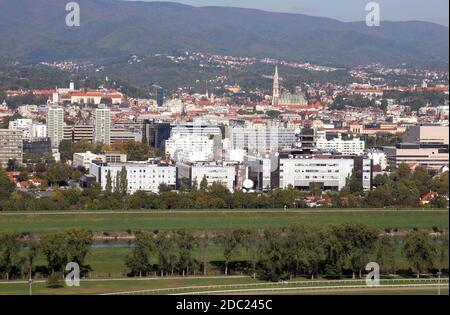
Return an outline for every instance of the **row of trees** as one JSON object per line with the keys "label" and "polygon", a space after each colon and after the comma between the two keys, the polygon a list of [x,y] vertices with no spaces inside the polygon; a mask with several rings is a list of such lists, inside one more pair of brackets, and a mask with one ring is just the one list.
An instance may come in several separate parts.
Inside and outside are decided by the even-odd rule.
{"label": "row of trees", "polygon": [[[20,235],[16,233],[10,233],[0,234],[0,275],[7,280],[15,277],[26,276],[30,277],[37,272],[48,276],[55,275],[61,279],[65,267],[68,262],[75,262],[79,264],[82,275],[92,269],[84,263],[93,241],[93,236],[92,232],[81,229],[71,229],[66,231],[45,235],[38,241],[33,239],[25,243]],[[45,257],[46,265],[40,266],[35,265],[36,258],[40,255]]]}
{"label": "row of trees", "polygon": [[[272,281],[286,280],[301,276],[314,278],[318,276],[338,278],[348,275],[361,277],[367,263],[374,261],[378,262],[384,272],[397,272],[395,252],[396,245],[393,237],[387,235],[379,236],[376,230],[362,224],[345,224],[325,227],[316,227],[294,226],[283,229],[267,229],[263,231],[249,230],[239,230],[229,231],[213,236],[203,233],[196,237],[185,231],[165,232],[142,232],[137,234],[135,246],[131,255],[127,256],[125,263],[133,276],[142,276],[151,274],[168,275],[186,275],[200,273],[207,276],[208,256],[208,246],[215,243],[222,249],[223,259],[220,263],[226,276],[235,268],[240,268],[254,277]],[[448,241],[437,245],[425,231],[414,230],[403,240],[402,253],[407,260],[412,271],[418,274],[437,269],[448,268]],[[242,252],[246,253],[247,261],[238,260]],[[194,257],[194,251],[200,251],[200,260]]]}
{"label": "row of trees", "polygon": [[[99,184],[95,184],[85,190],[75,189],[55,189],[51,196],[44,196],[37,198],[31,193],[16,191],[15,185],[11,183],[5,171],[0,168],[0,210],[31,210],[59,210],[80,209],[91,210],[114,209],[249,209],[282,208],[286,206],[290,208],[306,207],[305,200],[306,192],[302,192],[291,187],[284,189],[275,189],[266,193],[246,193],[239,191],[232,193],[220,183],[214,183],[209,186],[205,177],[199,183],[195,181],[191,187],[183,184],[175,191],[163,184],[159,187],[159,194],[139,191],[127,196],[127,170],[123,168],[113,182],[112,175],[107,173],[106,188],[103,192]],[[448,204],[448,172],[433,177],[423,168],[417,166],[413,172],[407,165],[403,164],[393,171],[389,175],[377,176],[374,181],[376,188],[368,192],[364,192],[360,182],[354,173],[348,180],[346,187],[339,192],[323,192],[319,186],[311,185],[309,193],[319,198],[329,199],[327,206],[337,208],[372,207],[380,208],[385,207],[420,207],[420,197],[430,191],[436,192],[437,196],[431,200],[429,206],[435,208],[446,208]],[[59,187],[58,183],[70,177],[74,178],[80,175],[62,163],[51,164],[42,176],[52,187]]]}
{"label": "row of trees", "polygon": [[[398,246],[396,239],[388,234],[380,236],[377,231],[363,224],[344,224],[320,227],[293,226],[281,229],[270,228],[262,231],[254,230],[231,230],[221,233],[203,232],[194,234],[187,231],[169,231],[137,232],[134,246],[130,255],[126,256],[125,263],[130,272],[129,276],[143,276],[157,274],[162,277],[177,275],[183,276],[200,274],[207,275],[209,266],[215,264],[221,267],[225,275],[238,271],[270,281],[286,280],[301,276],[314,278],[319,277],[339,278],[348,276],[361,277],[367,263],[373,261],[379,264],[382,272],[412,271],[417,274],[439,270],[448,270],[448,235],[437,240],[423,230],[413,230],[400,242],[401,252],[408,263],[410,269],[406,270],[397,264],[398,258],[395,253]],[[18,234],[0,234],[0,276],[7,280],[19,277],[29,277],[37,273],[61,279],[67,262],[77,262],[80,266],[82,276],[93,269],[85,262],[93,241],[92,233],[82,229],[73,229],[43,236],[39,241],[35,240],[24,243]],[[222,261],[210,261],[211,245],[222,249]],[[45,258],[46,265],[35,266],[37,256]]]}

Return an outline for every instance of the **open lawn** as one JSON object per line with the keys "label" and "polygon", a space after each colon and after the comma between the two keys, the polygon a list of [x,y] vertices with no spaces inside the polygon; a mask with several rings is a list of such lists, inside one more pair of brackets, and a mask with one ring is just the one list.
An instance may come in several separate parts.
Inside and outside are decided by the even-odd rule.
{"label": "open lawn", "polygon": [[[217,277],[203,278],[129,279],[91,280],[82,280],[80,287],[67,287],[63,285],[58,288],[48,288],[46,282],[38,281],[33,284],[33,294],[39,295],[62,294],[191,294],[237,294],[241,293],[254,294],[272,294],[276,293],[303,294],[392,294],[433,294],[438,294],[437,279],[403,279],[381,280],[381,287],[375,288],[368,288],[364,280],[311,280],[297,279],[293,281],[272,283],[256,280],[246,277]],[[0,294],[29,294],[29,287],[26,282],[6,283],[0,281]],[[448,279],[441,279],[441,294],[448,294]]]}
{"label": "open lawn", "polygon": [[437,227],[441,229],[448,229],[449,219],[449,210],[345,210],[341,209],[331,210],[309,210],[269,211],[172,211],[142,211],[68,212],[10,213],[0,212],[0,232],[16,232],[23,233],[28,232],[36,234],[58,231],[69,228],[83,228],[97,232],[118,232],[142,230],[186,229],[191,230],[219,230],[239,228],[256,229],[268,227],[286,227],[294,224],[315,225],[337,224],[350,222],[367,224],[376,228],[395,228],[404,229]]}

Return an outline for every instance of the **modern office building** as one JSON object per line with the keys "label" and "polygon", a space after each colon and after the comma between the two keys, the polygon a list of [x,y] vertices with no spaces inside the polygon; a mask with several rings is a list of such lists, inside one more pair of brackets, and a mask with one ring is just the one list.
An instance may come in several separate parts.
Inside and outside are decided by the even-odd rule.
{"label": "modern office building", "polygon": [[52,106],[48,108],[46,120],[47,128],[47,135],[50,139],[52,148],[58,148],[60,143],[64,138],[64,108],[56,106]]}
{"label": "modern office building", "polygon": [[267,154],[279,152],[281,150],[291,148],[296,139],[295,134],[295,130],[292,128],[281,126],[233,126],[229,128],[229,137],[230,149],[243,149],[252,154],[254,153]]}
{"label": "modern office building", "polygon": [[322,190],[340,190],[345,187],[348,179],[354,172],[360,181],[364,190],[370,190],[372,183],[372,160],[366,157],[358,156],[315,155],[296,154],[280,155],[279,166],[279,184],[280,188],[286,188],[291,185],[293,187],[302,190],[308,190],[313,182],[321,185]]}
{"label": "modern office building", "polygon": [[248,155],[244,155],[243,163],[248,169],[248,179],[252,180],[254,184],[254,189],[258,190],[263,191],[269,190],[275,187],[274,178],[274,173],[278,167],[278,156],[274,155],[265,155],[261,156],[257,155]]}
{"label": "modern office building", "polygon": [[124,166],[127,173],[128,188],[127,192],[131,194],[137,191],[143,191],[157,193],[159,192],[159,187],[161,184],[165,184],[173,189],[176,188],[177,171],[175,166],[166,164],[163,164],[156,160],[151,160],[144,162],[111,163],[106,163],[95,161],[90,164],[90,175],[94,175],[97,181],[105,190],[107,181],[107,175],[110,171],[112,179],[113,188],[116,182],[116,177]]}
{"label": "modern office building", "polygon": [[143,123],[143,131],[142,136],[143,140],[142,141],[148,145],[153,148],[158,149],[164,146],[166,140],[170,138],[171,132],[172,127],[170,123],[156,122],[155,121],[146,119]]}
{"label": "modern office building", "polygon": [[186,123],[174,125],[172,126],[171,135],[175,134],[186,135],[211,136],[217,138],[222,139],[222,132],[219,126],[206,124],[206,123],[195,121],[197,122]]}
{"label": "modern office building", "polygon": [[102,160],[102,156],[100,155],[95,154],[89,151],[82,153],[74,153],[73,156],[72,166],[75,168],[83,167],[84,169],[89,170],[90,166],[91,163],[96,160]]}
{"label": "modern office building", "polygon": [[424,125],[422,126],[413,126],[406,132],[402,139],[403,142],[394,147],[384,147],[383,150],[387,156],[388,164],[391,166],[397,166],[403,163],[420,165],[430,170],[437,171],[442,168],[449,165],[449,126],[436,126]]}
{"label": "modern office building", "polygon": [[9,160],[16,160],[21,165],[23,158],[23,130],[7,129],[0,129],[0,165],[5,168]]}
{"label": "modern office building", "polygon": [[165,95],[164,94],[164,89],[160,86],[154,85],[153,87],[155,90],[155,96],[157,104],[158,108],[159,107],[163,106],[164,102]]}
{"label": "modern office building", "polygon": [[222,136],[222,131],[220,127],[216,125],[212,125],[204,123],[200,121],[195,121],[191,123],[187,123],[179,124],[172,126],[171,137],[178,135],[181,137],[187,136],[198,137],[206,137],[213,140],[214,146],[214,159],[219,160],[223,157]]}
{"label": "modern office building", "polygon": [[94,116],[94,142],[106,144],[108,145],[111,144],[111,124],[110,109],[105,106],[100,105],[95,111]]}
{"label": "modern office building", "polygon": [[119,152],[105,152],[105,153],[101,155],[101,157],[104,163],[126,163],[127,161],[127,155]]}
{"label": "modern office building", "polygon": [[132,141],[141,142],[142,140],[142,135],[138,132],[133,132],[126,129],[120,128],[112,128],[110,132],[110,142],[111,144]]}
{"label": "modern office building", "polygon": [[227,187],[229,191],[234,191],[236,184],[236,163],[223,163],[177,163],[178,177],[178,183],[184,183],[191,187],[195,181],[199,187],[203,178],[207,178],[208,185],[212,185],[214,183],[220,183]]}
{"label": "modern office building", "polygon": [[103,154],[95,154],[89,151],[82,153],[74,153],[73,158],[72,165],[74,168],[83,167],[87,170],[91,169],[89,165],[95,161],[100,161],[104,163],[127,163],[127,155],[119,152],[107,152]]}

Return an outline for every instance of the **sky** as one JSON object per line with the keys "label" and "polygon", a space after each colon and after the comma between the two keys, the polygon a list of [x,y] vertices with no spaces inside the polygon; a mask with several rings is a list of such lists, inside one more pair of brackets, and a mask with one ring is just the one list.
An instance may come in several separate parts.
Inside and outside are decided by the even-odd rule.
{"label": "sky", "polygon": [[[300,13],[309,15],[333,18],[343,21],[364,21],[366,15],[365,6],[371,0],[173,0],[170,2],[177,2],[197,6],[228,6],[260,9],[269,11],[295,13]],[[449,26],[449,0],[375,0],[380,6],[381,20],[399,21],[412,20],[427,21]]]}

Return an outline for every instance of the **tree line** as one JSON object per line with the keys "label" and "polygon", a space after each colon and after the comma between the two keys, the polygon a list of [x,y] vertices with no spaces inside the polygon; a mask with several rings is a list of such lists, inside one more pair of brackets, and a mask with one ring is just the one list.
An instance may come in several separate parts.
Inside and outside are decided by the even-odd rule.
{"label": "tree line", "polygon": [[[204,233],[196,237],[184,231],[142,232],[136,235],[136,242],[132,254],[127,257],[125,262],[132,276],[161,275],[194,275],[198,272],[207,276],[207,249],[210,244],[218,244],[222,250],[223,260],[219,263],[225,275],[238,270],[254,277],[270,281],[289,280],[298,277],[307,277],[313,279],[317,277],[335,278],[337,279],[348,276],[361,278],[366,265],[372,261],[379,262],[382,272],[413,272],[417,274],[448,268],[448,240],[439,244],[435,243],[427,232],[420,230],[414,230],[405,237],[402,247],[402,256],[408,260],[409,270],[398,270],[394,251],[395,239],[387,234],[380,236],[375,229],[362,224],[344,224],[319,227],[293,226],[281,229],[272,228],[261,231],[240,229],[227,231],[218,234],[213,237]],[[243,261],[239,261],[238,255],[244,251],[250,259]],[[197,248],[203,260],[194,258],[193,252]]]}
{"label": "tree line", "polygon": [[[84,262],[93,242],[93,233],[83,229],[70,229],[66,231],[50,234],[42,236],[39,240],[31,238],[25,242],[24,236],[17,233],[4,233],[0,234],[0,274],[4,279],[8,280],[19,277],[24,277],[31,278],[37,273],[51,277],[62,279],[66,264],[70,262],[76,262],[80,267],[81,274],[85,274],[93,269]],[[36,265],[36,258],[41,254],[45,259],[46,265]]]}
{"label": "tree line", "polygon": [[[388,234],[380,235],[375,229],[363,224],[348,224],[313,227],[296,225],[284,228],[270,228],[262,230],[253,230],[239,229],[213,233],[206,231],[195,233],[183,230],[175,231],[144,231],[136,232],[134,246],[130,254],[126,256],[124,262],[129,271],[128,276],[171,276],[208,275],[210,264],[214,263],[227,275],[234,273],[245,273],[252,277],[272,281],[289,280],[298,277],[316,278],[321,277],[338,279],[348,277],[361,278],[367,264],[373,261],[379,264],[383,273],[395,273],[399,272],[420,274],[448,270],[448,235],[438,238],[423,230],[413,230],[401,241],[401,255],[409,262],[406,270],[397,265],[395,254],[396,242],[394,237]],[[92,232],[81,229],[73,229],[43,236],[40,240],[24,243],[20,235],[12,233],[0,234],[0,276],[8,280],[21,277],[31,277],[38,273],[48,276],[50,280],[54,277],[62,279],[67,262],[75,262],[80,265],[82,276],[86,276],[92,269],[85,261],[93,241]],[[221,249],[222,259],[213,263],[207,258],[213,244]],[[46,265],[36,267],[35,260],[37,255],[43,255]],[[244,252],[246,259],[241,258]]]}
{"label": "tree line", "polygon": [[[68,177],[79,178],[80,173],[61,163],[51,164],[41,175],[46,181],[42,186],[50,185],[55,188],[50,195],[44,195],[37,198],[33,192],[36,188],[26,192],[17,190],[14,184],[10,182],[5,170],[0,169],[0,211],[49,210],[75,210],[79,209],[90,210],[163,209],[249,209],[300,208],[307,207],[305,198],[310,195],[328,202],[322,206],[336,208],[389,208],[406,207],[413,208],[417,207],[448,208],[448,172],[434,176],[430,175],[423,167],[417,167],[413,171],[404,163],[390,173],[376,177],[373,184],[375,188],[370,191],[364,191],[358,178],[353,174],[347,181],[347,185],[339,192],[323,192],[319,185],[311,185],[309,192],[303,192],[291,187],[284,189],[274,189],[268,192],[245,193],[241,191],[231,192],[219,182],[209,185],[205,177],[199,183],[195,181],[190,187],[182,183],[176,192],[163,183],[159,188],[159,193],[154,193],[139,191],[132,194],[127,194],[127,182],[126,169],[121,170],[113,184],[111,174],[107,175],[107,183],[105,191],[96,183],[85,189],[71,188],[60,189],[58,183]],[[420,205],[420,197],[431,191],[438,193],[427,205]],[[27,172],[21,175],[26,176]]]}

